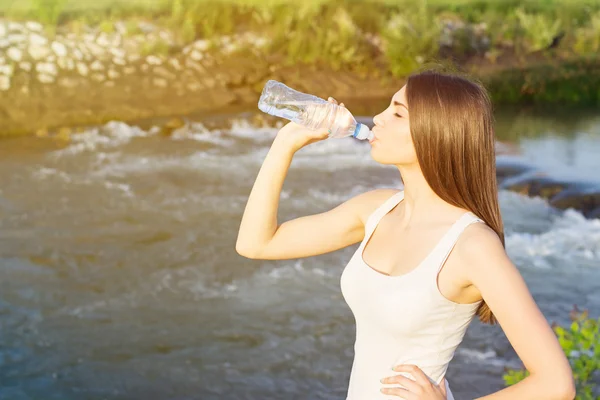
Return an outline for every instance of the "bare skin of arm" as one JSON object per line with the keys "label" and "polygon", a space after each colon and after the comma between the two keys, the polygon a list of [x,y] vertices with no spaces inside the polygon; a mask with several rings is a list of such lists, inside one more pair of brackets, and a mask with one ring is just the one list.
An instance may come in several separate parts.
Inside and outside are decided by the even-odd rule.
{"label": "bare skin of arm", "polygon": [[461,261],[465,268],[466,277],[470,283],[476,286],[494,314],[511,344],[530,373],[523,381],[494,393],[480,398],[482,400],[521,399],[553,399],[560,400],[573,399],[576,395],[570,366],[553,331],[531,295],[519,271],[509,258],[495,232],[486,226],[475,224],[467,229],[457,244],[456,250]]}
{"label": "bare skin of arm", "polygon": [[[295,152],[306,144],[304,139],[298,140],[298,136],[315,135],[312,139],[308,139],[308,143],[323,139],[327,134],[307,130],[295,124],[288,124],[277,135],[261,167],[248,199],[243,215],[236,244],[236,251],[241,255],[248,258],[277,260],[307,257],[328,253],[348,246],[361,241],[364,236],[364,222],[373,210],[396,192],[396,189],[376,189],[356,196],[328,211],[291,220],[279,224],[277,220],[278,207],[281,190]],[[295,139],[290,133],[297,134]]]}

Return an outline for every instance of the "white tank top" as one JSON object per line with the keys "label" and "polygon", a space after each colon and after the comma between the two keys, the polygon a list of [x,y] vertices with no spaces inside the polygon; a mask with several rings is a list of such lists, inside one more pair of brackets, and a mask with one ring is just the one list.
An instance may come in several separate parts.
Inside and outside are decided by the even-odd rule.
{"label": "white tank top", "polygon": [[[398,400],[397,396],[385,395],[379,390],[384,387],[398,387],[398,384],[381,384],[380,378],[401,374],[390,369],[397,364],[414,364],[421,368],[431,381],[439,384],[444,377],[448,366],[469,325],[481,301],[469,304],[458,304],[440,294],[437,284],[437,276],[462,231],[472,223],[482,221],[469,211],[458,219],[421,263],[414,269],[402,275],[390,276],[375,270],[364,261],[362,254],[369,239],[381,219],[403,200],[405,192],[401,191],[389,198],[370,215],[365,225],[365,237],[342,273],[340,281],[342,293],[356,320],[355,352],[346,400]],[[447,382],[448,400],[453,399]],[[414,379],[409,373],[402,374]]]}

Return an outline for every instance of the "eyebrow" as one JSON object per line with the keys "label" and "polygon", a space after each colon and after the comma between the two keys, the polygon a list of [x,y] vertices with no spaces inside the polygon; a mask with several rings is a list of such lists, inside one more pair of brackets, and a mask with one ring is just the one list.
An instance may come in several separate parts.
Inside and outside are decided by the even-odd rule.
{"label": "eyebrow", "polygon": [[393,102],[394,106],[400,106],[404,107],[408,112],[408,110],[407,106],[402,103],[398,102],[399,101],[395,101]]}

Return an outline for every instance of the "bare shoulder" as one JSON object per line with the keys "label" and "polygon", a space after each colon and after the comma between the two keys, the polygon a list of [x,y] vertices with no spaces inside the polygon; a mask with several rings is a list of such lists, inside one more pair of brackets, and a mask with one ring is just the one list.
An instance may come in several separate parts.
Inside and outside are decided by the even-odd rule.
{"label": "bare shoulder", "polygon": [[364,226],[369,216],[380,206],[391,197],[400,192],[400,190],[391,188],[380,188],[365,192],[358,195],[349,200],[353,208],[363,223]]}
{"label": "bare shoulder", "polygon": [[455,249],[466,274],[472,279],[479,274],[489,274],[499,268],[504,268],[508,265],[512,265],[501,241],[495,231],[485,224],[481,223],[475,223],[468,226],[459,238],[456,244]]}

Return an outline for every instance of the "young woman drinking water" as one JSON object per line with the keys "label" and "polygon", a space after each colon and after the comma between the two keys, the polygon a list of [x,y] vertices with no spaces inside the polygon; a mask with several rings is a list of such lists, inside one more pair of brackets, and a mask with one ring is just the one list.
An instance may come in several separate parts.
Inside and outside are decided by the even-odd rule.
{"label": "young woman drinking water", "polygon": [[313,131],[289,122],[278,133],[255,181],[242,218],[236,246],[237,253],[249,258],[274,260],[309,257],[334,251],[361,242],[341,274],[341,291],[356,319],[355,355],[346,400],[370,400],[387,399],[426,400],[454,399],[444,374],[470,322],[476,316],[484,323],[499,323],[530,375],[519,383],[482,398],[492,400],[566,400],[575,398],[574,382],[569,364],[550,326],[534,301],[520,273],[505,253],[503,227],[498,202],[495,165],[495,143],[491,103],[484,88],[466,78],[434,71],[426,71],[409,76],[405,86],[395,93],[386,109],[374,118],[373,139],[370,143],[372,158],[380,164],[397,166],[404,185],[402,189],[377,189],[355,196],[329,211],[278,223],[277,212],[281,189],[294,153],[306,145],[328,138],[328,131]]}

